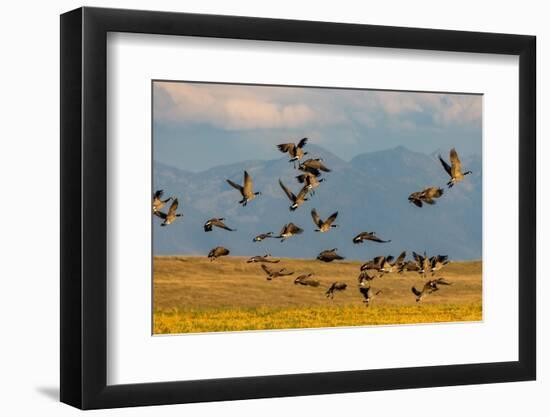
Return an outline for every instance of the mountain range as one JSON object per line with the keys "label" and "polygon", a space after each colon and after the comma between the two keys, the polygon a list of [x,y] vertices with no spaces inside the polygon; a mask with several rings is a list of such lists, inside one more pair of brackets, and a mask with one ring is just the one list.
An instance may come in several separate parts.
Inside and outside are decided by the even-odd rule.
{"label": "mountain range", "polygon": [[[247,160],[239,163],[214,167],[201,172],[190,172],[154,161],[153,188],[165,190],[165,196],[176,196],[179,200],[179,210],[185,215],[168,227],[159,227],[159,218],[153,218],[153,246],[155,255],[206,255],[214,246],[224,246],[231,250],[231,255],[248,256],[269,253],[276,257],[314,258],[324,249],[338,248],[338,253],[349,259],[365,260],[380,255],[396,255],[403,250],[448,255],[451,260],[481,259],[482,253],[482,161],[480,155],[461,155],[463,169],[474,171],[464,181],[449,189],[445,186],[448,177],[437,158],[439,152],[424,154],[412,151],[402,146],[387,150],[360,154],[347,162],[320,146],[307,144],[308,157],[320,157],[332,171],[323,175],[325,180],[307,202],[294,212],[289,211],[290,202],[278,184],[279,177],[295,194],[301,188],[295,178],[300,172],[274,148],[273,160]],[[254,190],[263,193],[245,207],[239,206],[240,194],[226,183],[226,178],[242,184],[244,170],[248,171],[254,181]],[[419,208],[408,202],[409,194],[429,186],[444,187],[444,194],[435,205]],[[268,239],[258,243],[252,241],[254,236],[270,231],[277,235],[282,226],[291,221],[304,229],[304,233],[282,243],[277,239]],[[323,219],[338,210],[338,226],[327,233],[317,233],[310,214],[312,208],[316,209]],[[374,231],[383,239],[391,239],[390,243],[374,243],[352,244],[352,238],[361,231]],[[203,231],[203,223],[211,217],[224,217],[228,226],[238,230],[233,232],[217,229],[207,233]],[[440,152],[448,161],[448,149]]]}

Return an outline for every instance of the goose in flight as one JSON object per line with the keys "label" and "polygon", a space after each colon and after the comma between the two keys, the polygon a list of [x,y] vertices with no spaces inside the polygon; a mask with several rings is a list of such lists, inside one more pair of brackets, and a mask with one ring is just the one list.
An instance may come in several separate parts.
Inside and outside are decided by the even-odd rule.
{"label": "goose in flight", "polygon": [[414,204],[418,207],[422,207],[424,203],[432,205],[436,203],[434,199],[441,197],[443,194],[443,189],[436,187],[430,187],[420,191],[411,193],[408,199],[409,202]]}
{"label": "goose in flight", "polygon": [[421,291],[420,291],[413,286],[411,290],[416,297],[416,302],[420,302],[424,297],[435,292],[439,290],[439,285],[451,285],[451,283],[447,281],[443,278],[438,278],[438,279],[427,281],[424,285]]}
{"label": "goose in flight", "polygon": [[263,270],[267,275],[267,280],[271,280],[274,278],[293,275],[294,273],[295,272],[290,272],[285,269],[287,268],[283,268],[277,271],[273,270],[271,270],[266,266],[262,262],[261,267]]}
{"label": "goose in flight", "polygon": [[309,159],[305,161],[299,165],[299,169],[304,172],[309,172],[317,177],[322,173],[319,171],[327,172],[331,172],[331,170],[323,164],[323,160],[320,158],[315,159]]}
{"label": "goose in flight", "polygon": [[224,229],[230,231],[236,231],[236,229],[232,229],[226,226],[224,222],[225,218],[212,218],[205,223],[203,227],[205,232],[209,232],[213,230],[213,227],[216,227]]}
{"label": "goose in flight", "polygon": [[367,262],[361,266],[360,270],[363,271],[371,270],[375,270],[379,272],[383,275],[385,273],[389,273],[393,272],[394,266],[393,261],[394,257],[390,255],[386,257],[384,256],[378,256]]}
{"label": "goose in flight", "polygon": [[261,195],[261,192],[253,192],[253,182],[252,178],[247,171],[244,171],[244,182],[243,186],[240,185],[228,179],[226,180],[229,185],[238,190],[241,194],[243,198],[238,203],[246,206],[249,201],[253,200],[256,196]]}
{"label": "goose in flight", "polygon": [[248,259],[246,263],[278,263],[281,261],[278,259],[269,259],[271,256],[271,254],[265,254],[267,255],[259,256],[254,256]]}
{"label": "goose in flight", "polygon": [[311,273],[307,274],[301,275],[294,280],[294,284],[298,284],[306,286],[317,287],[321,286],[320,285],[320,281],[312,279],[310,278],[314,275]]}
{"label": "goose in flight", "polygon": [[218,246],[213,249],[209,252],[208,257],[211,261],[213,261],[219,257],[229,255],[230,251],[224,247]]}
{"label": "goose in flight", "polygon": [[337,219],[338,213],[337,211],[331,215],[324,221],[319,216],[315,209],[312,209],[311,214],[314,224],[319,228],[314,231],[323,233],[328,231],[332,228],[338,227],[338,225],[332,223]]}
{"label": "goose in flight", "polygon": [[413,256],[417,264],[418,268],[418,272],[424,275],[425,277],[426,273],[427,273],[431,271],[431,264],[430,259],[426,256],[426,252],[425,251],[423,256],[415,252],[413,252]]}
{"label": "goose in flight", "polygon": [[165,206],[165,204],[173,199],[173,197],[170,197],[164,200],[162,200],[163,192],[164,194],[163,190],[158,190],[154,192],[152,204],[153,209],[153,213],[157,212]]}
{"label": "goose in flight", "polygon": [[265,240],[263,239],[272,238],[276,238],[276,236],[273,236],[273,232],[269,232],[267,233],[263,233],[256,236],[253,239],[254,242],[259,242]]}
{"label": "goose in flight", "polygon": [[305,186],[299,191],[298,195],[293,194],[282,182],[279,178],[279,184],[282,189],[285,193],[292,204],[289,208],[292,211],[296,210],[299,207],[306,201],[308,200],[307,196],[309,189]]}
{"label": "goose in flight", "polygon": [[303,233],[303,229],[293,223],[289,223],[285,225],[284,225],[278,237],[276,238],[280,238],[282,242],[287,239],[295,235]]}
{"label": "goose in flight", "polygon": [[338,248],[332,248],[334,249],[326,250],[323,251],[318,255],[317,259],[324,262],[331,262],[335,260],[341,260],[346,259],[336,253],[337,249]]}
{"label": "goose in flight", "polygon": [[304,173],[297,176],[296,177],[299,183],[304,184],[304,185],[313,196],[315,193],[315,189],[325,180],[322,178],[320,179],[315,175],[309,172]]}
{"label": "goose in flight", "polygon": [[300,140],[297,144],[291,143],[286,143],[277,145],[277,148],[283,153],[288,153],[290,157],[289,162],[294,162],[300,160],[303,156],[308,154],[308,152],[304,152],[303,149],[309,139],[305,137]]}
{"label": "goose in flight", "polygon": [[432,256],[429,261],[430,261],[430,268],[433,276],[435,272],[440,270],[449,263],[448,256],[446,255],[438,255],[436,256]]}
{"label": "goose in flight", "polygon": [[382,293],[381,289],[375,292],[370,286],[366,287],[365,286],[361,286],[360,285],[359,290],[361,294],[364,298],[363,302],[364,302],[367,308],[375,297]]}
{"label": "goose in flight", "polygon": [[358,244],[363,242],[367,240],[380,243],[387,243],[392,241],[390,240],[383,240],[376,236],[375,232],[362,232],[353,238],[353,243]]}
{"label": "goose in flight", "polygon": [[450,189],[453,185],[463,180],[465,176],[472,173],[472,171],[467,171],[463,173],[461,166],[461,162],[454,147],[450,151],[450,158],[451,166],[439,155],[439,159],[443,167],[447,173],[451,177],[447,184]]}
{"label": "goose in flight", "polygon": [[347,284],[342,282],[334,282],[327,290],[325,293],[326,297],[332,299],[334,298],[334,293],[336,292],[340,292],[346,290],[347,286]]}
{"label": "goose in flight", "polygon": [[184,215],[180,213],[176,213],[177,208],[179,203],[177,198],[174,198],[171,205],[169,208],[168,212],[166,213],[159,211],[154,212],[155,215],[163,220],[163,223],[161,223],[161,226],[166,226],[172,223],[176,220],[176,218],[183,216]]}

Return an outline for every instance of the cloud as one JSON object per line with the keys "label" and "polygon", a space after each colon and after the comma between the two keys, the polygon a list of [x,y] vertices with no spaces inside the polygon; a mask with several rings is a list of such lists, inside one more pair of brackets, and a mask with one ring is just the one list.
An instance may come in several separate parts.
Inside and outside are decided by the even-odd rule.
{"label": "cloud", "polygon": [[187,121],[199,123],[209,123],[217,127],[233,130],[246,129],[292,128],[323,122],[319,118],[320,112],[314,111],[308,104],[297,101],[286,103],[280,99],[276,101],[268,94],[264,94],[256,88],[247,86],[219,86],[206,84],[202,85],[183,83],[157,83],[154,90],[155,98],[155,117],[171,121]]}
{"label": "cloud", "polygon": [[385,125],[389,128],[435,128],[470,125],[479,126],[481,122],[482,100],[480,95],[470,95],[361,90],[347,90],[289,87],[282,87],[173,82],[157,82],[154,89],[155,119],[177,122],[205,123],[227,130],[318,128],[350,124],[371,128]]}

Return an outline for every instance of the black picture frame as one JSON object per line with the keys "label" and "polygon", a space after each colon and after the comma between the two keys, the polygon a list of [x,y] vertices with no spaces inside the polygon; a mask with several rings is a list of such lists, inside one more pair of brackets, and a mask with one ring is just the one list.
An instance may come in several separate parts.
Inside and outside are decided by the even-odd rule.
{"label": "black picture frame", "polygon": [[[536,378],[536,53],[536,38],[532,36],[350,24],[195,14],[94,8],[84,7],[61,15],[61,332],[61,401],[82,409],[89,409],[277,397],[532,380]],[[107,368],[107,284],[107,172],[106,49],[108,32],[120,32],[328,44],[514,55],[519,56],[519,291],[519,361],[506,362],[264,376],[108,386],[106,382]]]}

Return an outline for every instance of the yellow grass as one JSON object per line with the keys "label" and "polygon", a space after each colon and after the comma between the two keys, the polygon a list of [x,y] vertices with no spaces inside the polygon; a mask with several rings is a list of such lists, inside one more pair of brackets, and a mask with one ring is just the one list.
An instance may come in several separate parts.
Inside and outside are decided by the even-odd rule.
{"label": "yellow grass", "polygon": [[[204,257],[154,257],[154,301],[153,334],[326,327],[465,321],[478,321],[482,319],[481,297],[482,293],[481,262],[462,262],[452,263],[435,276],[444,277],[454,284],[427,297],[419,304],[410,290],[413,284],[420,289],[425,280],[416,273],[390,274],[370,282],[373,288],[382,292],[367,309],[357,289],[357,278],[360,262],[323,263],[315,260],[293,259],[282,259],[279,264],[267,264],[271,268],[286,268],[296,273],[292,276],[268,281],[259,264],[246,264],[246,258],[228,257],[211,262]],[[314,271],[315,278],[322,282],[318,289],[293,284],[294,276]],[[334,300],[327,299],[324,293],[333,281],[347,282],[347,291],[335,294]]]}

